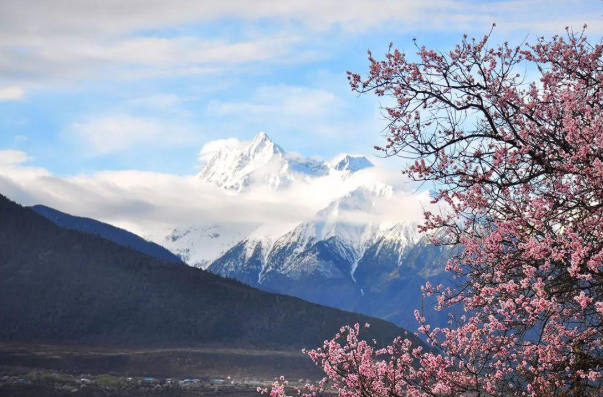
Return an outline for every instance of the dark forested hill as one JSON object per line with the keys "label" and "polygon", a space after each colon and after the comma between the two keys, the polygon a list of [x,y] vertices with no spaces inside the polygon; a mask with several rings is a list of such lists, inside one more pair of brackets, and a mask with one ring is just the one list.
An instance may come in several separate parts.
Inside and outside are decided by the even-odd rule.
{"label": "dark forested hill", "polygon": [[183,263],[180,258],[161,246],[152,242],[145,240],[137,235],[117,227],[89,218],[79,217],[64,213],[49,207],[41,205],[31,207],[34,211],[50,220],[57,225],[69,229],[94,234],[114,242],[160,259],[162,259],[174,262]]}
{"label": "dark forested hill", "polygon": [[201,270],[156,259],[94,235],[62,228],[33,211],[16,204],[0,195],[0,339],[6,341],[32,341],[43,342],[148,345],[228,345],[255,347],[314,347],[332,335],[344,324],[370,322],[372,326],[366,337],[387,341],[404,331],[387,322],[306,302],[296,298],[263,292],[237,282],[219,277]]}

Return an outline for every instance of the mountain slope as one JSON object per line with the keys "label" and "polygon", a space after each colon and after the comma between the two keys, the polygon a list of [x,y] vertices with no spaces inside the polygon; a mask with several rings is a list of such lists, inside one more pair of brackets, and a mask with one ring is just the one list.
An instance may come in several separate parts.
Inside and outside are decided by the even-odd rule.
{"label": "mountain slope", "polygon": [[37,213],[43,216],[62,228],[93,234],[99,236],[123,246],[128,247],[159,259],[177,263],[183,263],[181,258],[160,245],[154,243],[146,240],[132,233],[122,229],[93,219],[75,216],[67,214],[46,206],[40,205],[36,205],[30,208]]}
{"label": "mountain slope", "polygon": [[[270,244],[260,239],[246,238],[215,260],[207,269],[211,272],[236,279],[265,290],[296,296],[309,301],[333,307],[367,314],[385,319],[406,328],[416,328],[414,309],[428,308],[436,301],[423,299],[420,287],[428,281],[435,285],[441,283],[448,286],[444,265],[451,250],[434,246],[428,236],[419,235],[416,223],[410,222],[397,223],[383,222],[376,224],[356,220],[359,214],[369,214],[379,207],[380,200],[392,199],[391,187],[378,185],[371,187],[360,187],[339,198],[317,213],[313,220],[302,223]],[[432,315],[435,325],[444,325],[447,321],[447,313],[437,313]]]}
{"label": "mountain slope", "polygon": [[367,246],[356,263],[357,268],[352,275],[351,270],[354,265],[352,251],[345,255],[345,245],[335,237],[324,240],[309,239],[306,244],[294,233],[278,241],[271,247],[262,246],[260,241],[246,240],[238,244],[213,263],[208,270],[217,274],[240,280],[264,290],[296,296],[312,302],[382,318],[413,331],[417,325],[413,310],[425,307],[434,325],[445,325],[448,319],[447,313],[428,310],[436,301],[422,298],[421,286],[429,281],[434,285],[442,284],[449,285],[448,276],[443,270],[443,266],[450,252],[449,248],[435,246],[425,237],[416,242],[412,233],[413,225],[396,225],[393,229],[399,234],[401,228],[411,234],[406,241],[401,238],[391,238],[392,230],[381,231]]}
{"label": "mountain slope", "polygon": [[232,345],[252,347],[286,347],[315,346],[336,332],[342,324],[371,322],[370,337],[385,342],[404,331],[384,321],[311,304],[296,298],[266,293],[234,281],[221,278],[201,270],[155,259],[97,236],[61,228],[42,216],[0,196],[0,325],[0,340],[9,341],[60,342],[65,343],[181,345]]}
{"label": "mountain slope", "polygon": [[196,224],[185,226],[177,227],[167,236],[160,241],[163,246],[167,248],[188,264],[195,267],[204,269],[208,267],[212,261],[219,257],[225,252],[240,241],[244,239],[255,227],[246,225],[206,224]]}
{"label": "mountain slope", "polygon": [[450,286],[449,274],[443,271],[444,264],[452,251],[450,247],[435,246],[428,237],[422,237],[419,241],[403,250],[400,257],[400,251],[395,242],[387,244],[376,243],[380,249],[372,248],[368,249],[358,266],[359,270],[370,268],[362,274],[357,274],[357,278],[364,291],[363,299],[350,307],[339,307],[376,316],[395,323],[412,330],[416,329],[418,324],[414,316],[414,310],[424,310],[424,315],[432,326],[445,326],[449,319],[447,311],[436,311],[431,309],[436,303],[436,297],[422,297],[421,287],[428,281],[435,286],[441,284],[445,286]]}

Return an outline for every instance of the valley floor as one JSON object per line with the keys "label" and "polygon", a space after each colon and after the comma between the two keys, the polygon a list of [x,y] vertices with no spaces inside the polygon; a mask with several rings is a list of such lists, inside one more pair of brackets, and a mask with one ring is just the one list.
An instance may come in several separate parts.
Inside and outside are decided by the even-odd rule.
{"label": "valley floor", "polygon": [[188,348],[168,349],[97,347],[0,344],[0,396],[64,396],[85,397],[108,396],[179,396],[186,397],[201,396],[246,397],[257,396],[256,387],[265,387],[281,374],[295,383],[318,380],[322,375],[309,359],[300,352],[207,348]]}
{"label": "valley floor", "polygon": [[116,388],[103,388],[95,386],[87,386],[83,388],[72,388],[37,383],[37,384],[20,385],[12,384],[4,385],[0,382],[0,397],[61,397],[65,396],[78,397],[140,397],[144,396],[171,397],[254,397],[259,395],[254,388],[248,387],[225,387],[220,389],[212,388],[204,388],[188,389],[177,387],[168,388],[164,387],[158,387],[154,388],[148,387]]}

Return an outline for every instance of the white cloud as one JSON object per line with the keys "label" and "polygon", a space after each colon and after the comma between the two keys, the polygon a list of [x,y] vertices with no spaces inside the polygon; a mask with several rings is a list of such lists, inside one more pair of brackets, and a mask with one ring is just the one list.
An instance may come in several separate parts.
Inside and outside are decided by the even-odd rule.
{"label": "white cloud", "polygon": [[[360,185],[371,185],[378,181],[393,183],[407,192],[399,173],[377,168],[364,170],[349,179],[333,175],[295,183],[288,189],[278,193],[266,186],[257,187],[238,195],[231,194],[213,184],[205,183],[195,176],[178,176],[169,174],[137,171],[105,171],[88,175],[56,176],[43,169],[28,167],[18,164],[27,159],[26,153],[12,154],[11,166],[0,168],[0,192],[25,205],[44,204],[72,214],[91,217],[123,227],[142,235],[164,236],[175,226],[196,223],[211,224],[215,223],[235,225],[264,224],[267,228],[281,230],[302,221],[308,220],[332,201]],[[364,220],[417,220],[421,217],[420,206],[413,197],[402,198],[372,215],[365,214]],[[209,143],[204,149],[206,155],[221,145],[241,145],[239,140],[225,140]]]}
{"label": "white cloud", "polygon": [[[80,33],[94,34],[100,32],[104,34],[121,34],[133,31],[215,20],[226,17],[248,20],[268,18],[283,20],[296,20],[318,29],[325,29],[334,25],[339,25],[351,29],[365,29],[397,22],[400,28],[407,30],[426,29],[452,30],[481,23],[489,25],[493,17],[525,24],[567,19],[568,14],[586,17],[590,20],[597,20],[600,15],[589,15],[588,1],[536,0],[499,1],[485,2],[474,0],[435,0],[419,2],[414,0],[349,0],[345,2],[338,0],[289,0],[285,2],[270,0],[229,0],[215,1],[173,0],[169,2],[161,0],[106,0],[102,2],[91,0],[57,0],[50,2],[43,0],[24,2],[20,0],[4,0],[0,5],[0,24],[4,31],[17,31],[30,34],[43,33],[54,35]],[[22,20],[28,20],[31,24],[23,24]],[[438,26],[439,21],[449,22]],[[428,28],[425,22],[432,22]]]}
{"label": "white cloud", "polygon": [[[591,32],[603,32],[603,22],[595,5],[589,0],[564,1],[525,0],[485,2],[474,0],[436,0],[419,2],[414,0],[308,0],[232,0],[210,1],[186,0],[105,0],[101,2],[93,0],[2,0],[0,4],[0,75],[3,80],[37,84],[49,81],[91,78],[138,78],[194,74],[223,73],[237,65],[258,62],[289,62],[302,61],[317,54],[316,43],[331,41],[324,36],[334,31],[355,32],[458,32],[483,33],[496,21],[500,31],[539,34],[559,33],[567,24],[579,28],[584,22],[589,23]],[[191,27],[225,18],[240,20],[242,34],[237,39],[196,35]],[[280,27],[276,34],[261,28],[264,21],[276,22]],[[230,31],[218,31],[217,35],[232,36]],[[170,33],[162,36],[161,32],[168,29]],[[255,25],[247,30],[244,25]]]}
{"label": "white cloud", "polygon": [[137,117],[126,114],[91,118],[81,122],[74,122],[62,136],[77,145],[83,147],[87,154],[94,156],[123,151],[134,147],[147,146],[180,146],[195,143],[198,139],[199,134],[194,132],[192,127],[169,123],[163,120],[155,120]]}
{"label": "white cloud", "polygon": [[152,37],[139,37],[95,44],[85,42],[75,46],[65,47],[57,50],[51,57],[86,60],[97,62],[119,62],[132,65],[161,66],[177,64],[185,65],[220,64],[237,64],[264,60],[280,56],[289,52],[292,44],[300,41],[299,37],[284,35],[259,38],[255,40],[232,42],[216,39],[204,39],[196,37],[176,37],[172,38]]}
{"label": "white cloud", "polygon": [[163,37],[138,35],[133,32],[125,37],[101,33],[96,36],[83,31],[67,35],[32,36],[29,32],[16,33],[12,32],[3,33],[0,26],[0,79],[22,84],[35,85],[52,82],[66,82],[89,79],[137,79],[197,75],[215,75],[224,74],[243,64],[263,62],[290,62],[295,59],[304,60],[309,54],[298,47],[302,37],[285,33],[279,33],[269,36],[255,36],[238,40],[189,36]]}
{"label": "white cloud", "polygon": [[344,102],[333,94],[325,90],[281,84],[277,85],[260,87],[249,101],[243,102],[226,102],[214,101],[209,104],[209,112],[221,115],[237,115],[242,114],[278,117],[289,117],[293,116],[314,118],[327,116],[336,108],[344,107]]}
{"label": "white cloud", "polygon": [[252,126],[257,129],[264,127],[270,131],[288,131],[324,134],[334,134],[343,130],[341,121],[350,118],[344,114],[348,110],[346,102],[330,91],[313,88],[280,84],[278,85],[263,86],[257,89],[249,99],[244,101],[211,101],[207,108],[207,114],[214,116],[220,116],[229,123],[237,122],[249,128]]}
{"label": "white cloud", "polygon": [[20,87],[5,87],[0,89],[0,102],[13,101],[17,101],[25,99],[25,90]]}
{"label": "white cloud", "polygon": [[24,152],[16,150],[0,150],[0,167],[5,166],[13,166],[21,164],[33,160]]}
{"label": "white cloud", "polygon": [[206,162],[215,154],[220,150],[224,148],[233,149],[239,150],[244,148],[250,143],[247,141],[242,141],[236,138],[229,138],[225,139],[220,139],[211,141],[205,144],[200,150],[198,158],[200,162]]}

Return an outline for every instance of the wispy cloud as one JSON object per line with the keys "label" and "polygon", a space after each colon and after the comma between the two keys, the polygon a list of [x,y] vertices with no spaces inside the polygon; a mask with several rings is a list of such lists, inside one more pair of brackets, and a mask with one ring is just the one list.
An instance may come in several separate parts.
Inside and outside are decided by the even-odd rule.
{"label": "wispy cloud", "polygon": [[[30,84],[39,84],[49,80],[69,80],[80,78],[145,78],[180,75],[222,73],[225,67],[250,63],[303,61],[316,55],[313,45],[327,32],[337,29],[357,33],[370,31],[385,32],[465,31],[483,33],[496,21],[502,31],[522,30],[537,34],[560,32],[567,24],[578,28],[585,22],[591,24],[591,31],[603,31],[601,16],[588,0],[562,1],[525,0],[485,2],[474,0],[437,0],[420,2],[412,0],[291,0],[286,2],[270,0],[230,0],[214,1],[176,0],[168,2],[161,0],[108,0],[101,2],[90,0],[23,1],[19,0],[0,1],[0,75],[2,79]],[[242,24],[256,24],[255,29],[244,29],[235,37],[227,31],[219,31],[211,38],[206,33],[196,32],[192,27],[222,20],[227,18],[238,20]],[[276,33],[272,30],[263,31],[259,26],[267,20],[281,25]]]}
{"label": "wispy cloud", "polygon": [[226,102],[214,101],[209,104],[208,112],[220,115],[239,115],[244,114],[264,117],[268,116],[279,117],[323,117],[333,112],[334,108],[345,106],[343,102],[333,94],[324,90],[306,87],[282,85],[260,87],[248,101],[238,101]]}
{"label": "wispy cloud", "polygon": [[180,96],[180,95],[164,93],[159,93],[153,95],[141,96],[127,99],[127,103],[135,106],[155,110],[164,110],[168,109],[175,108],[187,99]]}
{"label": "wispy cloud", "polygon": [[285,34],[236,40],[188,36],[168,37],[150,37],[142,36],[125,38],[108,36],[88,37],[83,33],[79,36],[23,38],[5,43],[0,28],[0,73],[2,79],[34,85],[46,82],[66,82],[85,79],[142,79],[194,75],[210,75],[223,74],[237,65],[264,62],[280,62],[280,60],[293,58],[293,52],[302,52],[297,46],[301,39],[296,36]]}
{"label": "wispy cloud", "polygon": [[0,88],[0,102],[14,101],[23,100],[25,97],[25,90],[20,87],[7,87],[3,88]]}
{"label": "wispy cloud", "polygon": [[222,149],[240,150],[246,147],[250,142],[240,140],[236,138],[232,138],[220,139],[214,140],[207,143],[203,146],[199,152],[198,159],[201,163],[205,163],[212,157]]}
{"label": "wispy cloud", "polygon": [[164,121],[138,117],[126,114],[113,115],[90,118],[80,122],[74,122],[67,131],[63,132],[63,137],[75,145],[81,147],[88,155],[98,156],[143,146],[175,146],[186,145],[197,142],[200,134],[192,127]]}
{"label": "wispy cloud", "polygon": [[16,150],[0,150],[0,166],[13,166],[21,164],[32,160],[32,158],[28,156],[25,152]]}
{"label": "wispy cloud", "polygon": [[[444,30],[464,29],[472,24],[481,23],[489,25],[495,17],[501,22],[514,20],[526,24],[539,22],[539,14],[544,14],[548,20],[563,20],[569,10],[576,14],[581,14],[589,20],[597,20],[599,15],[589,15],[588,0],[575,0],[570,2],[561,0],[537,0],[491,1],[487,2],[475,0],[432,0],[420,2],[412,0],[349,0],[345,2],[338,0],[291,0],[284,2],[269,0],[231,0],[213,1],[175,0],[168,2],[161,0],[106,0],[100,3],[92,0],[56,0],[52,2],[36,0],[25,3],[19,0],[4,0],[0,6],[1,23],[5,31],[28,33],[32,36],[41,31],[51,35],[62,35],[85,32],[91,35],[100,32],[107,34],[121,34],[139,30],[154,29],[198,22],[205,22],[227,17],[245,20],[255,20],[269,18],[284,20],[297,20],[315,28],[323,29],[338,25],[353,29],[365,29],[398,22],[403,29],[425,29],[424,22],[447,20],[447,25],[428,27]],[[21,23],[24,19],[35,23],[28,25]]]}
{"label": "wispy cloud", "polygon": [[265,128],[272,132],[278,131],[301,132],[312,134],[333,134],[339,132],[341,120],[345,118],[344,114],[347,109],[347,102],[341,99],[337,94],[325,89],[280,84],[259,87],[247,100],[220,101],[216,100],[210,102],[206,110],[207,115],[233,120],[249,128],[250,125],[260,129]]}

